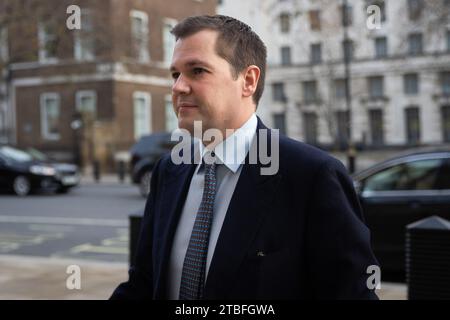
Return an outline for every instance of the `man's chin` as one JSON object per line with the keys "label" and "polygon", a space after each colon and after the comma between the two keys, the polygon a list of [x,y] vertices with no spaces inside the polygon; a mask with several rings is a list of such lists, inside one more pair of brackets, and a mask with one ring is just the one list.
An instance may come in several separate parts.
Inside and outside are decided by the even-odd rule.
{"label": "man's chin", "polygon": [[182,118],[184,119],[179,119],[178,126],[181,129],[187,130],[192,136],[194,133],[194,121],[202,121],[200,120]]}
{"label": "man's chin", "polygon": [[[178,122],[178,126],[180,129],[184,129],[188,131],[193,137],[195,135],[193,134],[201,135],[196,138],[201,138],[201,136],[206,129],[207,127],[207,123],[206,123],[201,119],[192,118],[188,117],[181,117]],[[197,126],[196,131],[194,128],[194,122],[197,122]]]}

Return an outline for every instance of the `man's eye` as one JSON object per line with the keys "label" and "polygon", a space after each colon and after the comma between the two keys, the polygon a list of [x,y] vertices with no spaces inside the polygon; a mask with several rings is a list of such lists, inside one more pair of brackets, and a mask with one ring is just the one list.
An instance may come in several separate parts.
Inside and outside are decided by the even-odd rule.
{"label": "man's eye", "polygon": [[193,71],[193,73],[197,75],[203,73],[205,70],[202,68],[194,68]]}
{"label": "man's eye", "polygon": [[179,73],[177,72],[173,73],[172,72],[172,77],[173,79],[177,79],[179,77]]}

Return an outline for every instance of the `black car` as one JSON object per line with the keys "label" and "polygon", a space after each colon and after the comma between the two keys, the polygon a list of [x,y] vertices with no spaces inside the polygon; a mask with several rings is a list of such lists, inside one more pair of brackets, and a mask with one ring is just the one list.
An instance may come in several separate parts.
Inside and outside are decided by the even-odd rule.
{"label": "black car", "polygon": [[27,151],[19,149],[6,145],[0,146],[0,188],[12,191],[19,196],[25,196],[34,191],[39,190],[46,190],[55,191],[59,193],[66,193],[71,188],[79,184],[80,178],[78,167],[75,165],[56,162],[51,160],[37,150],[31,149]]}
{"label": "black car", "polygon": [[372,233],[372,243],[374,251],[383,269],[390,271],[404,273],[405,263],[405,227],[409,224],[430,216],[436,215],[446,219],[450,219],[450,147],[449,149],[415,153],[394,158],[383,162],[354,175],[355,186],[359,195],[366,221]]}
{"label": "black car", "polygon": [[154,166],[160,157],[171,150],[174,145],[178,143],[178,141],[171,141],[171,133],[162,132],[143,136],[130,150],[131,157],[130,170],[131,179],[133,183],[139,185],[140,192],[143,197],[147,196],[150,190],[150,183],[152,171]]}

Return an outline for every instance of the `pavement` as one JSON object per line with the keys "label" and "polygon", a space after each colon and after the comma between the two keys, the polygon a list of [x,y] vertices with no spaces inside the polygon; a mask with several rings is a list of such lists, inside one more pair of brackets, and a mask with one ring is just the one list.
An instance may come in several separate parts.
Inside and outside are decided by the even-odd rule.
{"label": "pavement", "polygon": [[[0,300],[32,300],[36,299],[43,300],[104,300],[108,298],[119,283],[127,280],[128,265],[124,263],[116,263],[81,260],[76,260],[26,256],[0,255]],[[376,291],[381,300],[405,300],[407,296],[406,285],[391,283],[381,283],[381,289]],[[80,285],[78,289],[76,284]]]}
{"label": "pavement", "polygon": [[101,300],[108,299],[117,285],[126,280],[128,267],[127,263],[117,263],[81,260],[75,260],[55,258],[24,256],[0,255],[0,300]]}

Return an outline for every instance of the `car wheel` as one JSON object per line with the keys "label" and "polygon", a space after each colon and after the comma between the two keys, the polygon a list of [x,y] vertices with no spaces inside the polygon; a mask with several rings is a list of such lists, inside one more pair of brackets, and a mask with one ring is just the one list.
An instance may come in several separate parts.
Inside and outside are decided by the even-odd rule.
{"label": "car wheel", "polygon": [[68,192],[70,188],[65,187],[61,187],[59,188],[55,191],[59,194],[64,194],[68,193]]}
{"label": "car wheel", "polygon": [[31,184],[28,178],[20,175],[15,178],[13,182],[13,190],[16,195],[21,196],[25,196],[29,194],[31,190]]}
{"label": "car wheel", "polygon": [[139,189],[140,187],[140,192],[143,197],[147,197],[150,192],[150,185],[152,173],[151,171],[146,171],[141,177],[140,182]]}

